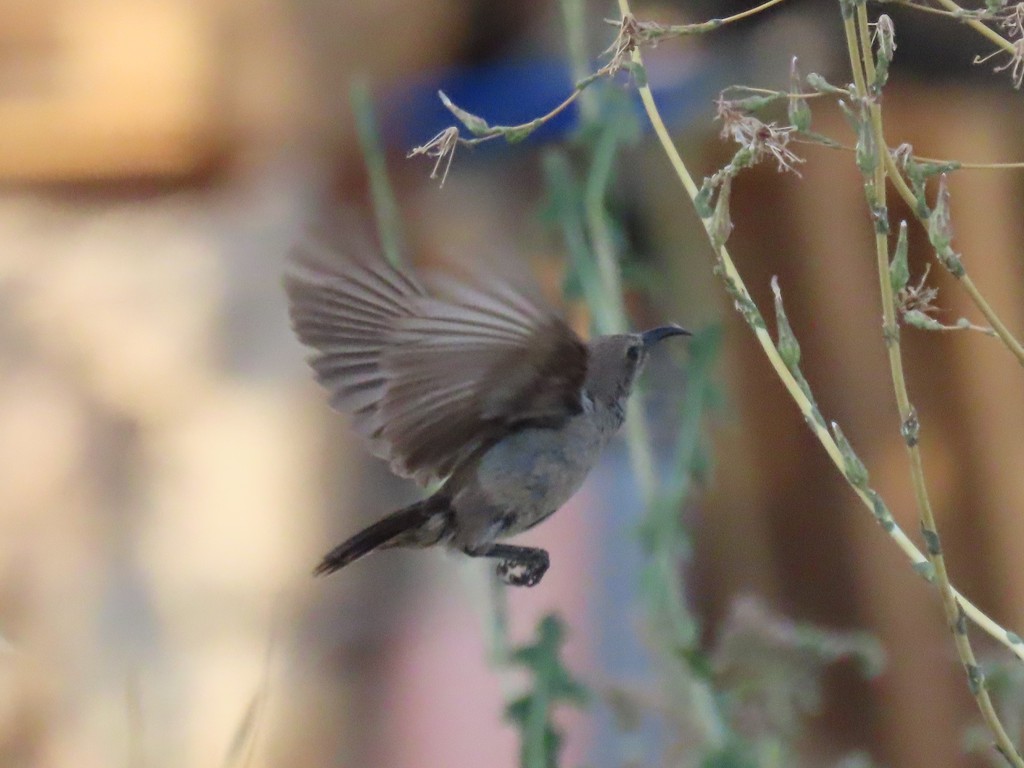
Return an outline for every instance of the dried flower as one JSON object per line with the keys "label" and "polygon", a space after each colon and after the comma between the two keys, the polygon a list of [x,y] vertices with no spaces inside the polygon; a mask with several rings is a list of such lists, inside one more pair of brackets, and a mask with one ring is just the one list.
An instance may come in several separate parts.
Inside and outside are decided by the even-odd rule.
{"label": "dried flower", "polygon": [[1011,72],[1011,78],[1015,88],[1020,89],[1024,81],[1024,38],[1020,38],[1013,42],[1014,51],[1009,60],[1004,64],[993,68],[993,72],[1002,72],[1008,70]]}
{"label": "dried flower", "polygon": [[603,55],[611,54],[609,62],[603,69],[607,75],[613,76],[619,72],[638,44],[640,34],[639,23],[634,16],[626,14],[619,22],[609,19],[606,22],[619,25],[618,33],[609,47],[604,51]]}
{"label": "dried flower", "polygon": [[757,162],[769,155],[775,159],[779,172],[790,171],[800,176],[794,165],[806,162],[787,147],[791,135],[796,129],[791,126],[781,127],[774,123],[765,123],[744,110],[735,102],[720,96],[716,101],[716,118],[722,121],[721,138],[731,138],[742,146],[749,149],[753,157],[753,162]]}
{"label": "dried flower", "polygon": [[913,311],[926,315],[933,314],[940,310],[933,304],[938,295],[938,288],[925,285],[930,271],[930,265],[926,265],[924,272],[916,285],[908,284],[899,290],[897,297],[898,308],[902,314]]}
{"label": "dried flower", "polygon": [[444,167],[441,177],[440,186],[443,186],[452,162],[456,148],[460,140],[460,132],[456,126],[450,126],[437,134],[426,143],[413,149],[407,154],[408,158],[420,155],[436,158],[435,163],[429,178],[436,178],[443,163]]}
{"label": "dried flower", "polygon": [[1010,59],[993,69],[994,72],[1010,71],[1013,84],[1015,88],[1020,89],[1024,83],[1024,2],[1019,2],[998,14],[999,26],[1005,31],[1008,38],[1013,41],[1013,49],[1012,53],[999,49],[985,56],[977,56],[973,59],[975,64],[985,63],[1004,53],[1009,53]]}
{"label": "dried flower", "polygon": [[963,330],[979,332],[989,336],[996,336],[995,331],[991,327],[975,325],[962,316],[953,324],[945,324],[936,319],[935,315],[943,311],[934,303],[938,295],[938,288],[925,286],[931,265],[927,265],[923,274],[916,285],[908,285],[899,291],[896,296],[897,308],[904,324],[923,330],[945,332]]}
{"label": "dried flower", "polygon": [[1020,2],[1005,10],[1005,14],[1000,22],[1001,28],[1005,30],[1008,38],[1012,39],[1024,37],[1024,2]]}
{"label": "dried flower", "polygon": [[704,25],[680,25],[670,26],[650,21],[639,21],[634,16],[626,14],[621,20],[605,19],[606,23],[619,26],[618,34],[611,44],[602,54],[606,55],[611,54],[610,62],[600,70],[603,75],[613,76],[623,68],[629,68],[627,60],[639,45],[647,44],[654,48],[660,40],[670,37],[679,36],[693,32]]}
{"label": "dried flower", "polygon": [[872,42],[877,42],[880,55],[888,61],[892,60],[896,49],[895,30],[892,19],[886,14],[881,14],[874,25],[875,29],[872,38]]}
{"label": "dried flower", "polygon": [[913,148],[912,144],[904,142],[891,151],[892,158],[899,167],[906,168],[908,163],[913,159]]}

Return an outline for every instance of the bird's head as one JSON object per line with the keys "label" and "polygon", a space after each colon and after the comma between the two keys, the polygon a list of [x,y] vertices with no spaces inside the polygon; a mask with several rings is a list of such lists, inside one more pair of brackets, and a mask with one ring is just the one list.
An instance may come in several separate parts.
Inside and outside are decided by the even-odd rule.
{"label": "bird's head", "polygon": [[633,383],[642,369],[653,346],[665,338],[678,335],[692,335],[688,331],[676,325],[665,325],[641,333],[606,335],[595,338],[588,344],[588,355],[587,370],[584,388],[594,400],[611,406],[627,398],[631,392]]}

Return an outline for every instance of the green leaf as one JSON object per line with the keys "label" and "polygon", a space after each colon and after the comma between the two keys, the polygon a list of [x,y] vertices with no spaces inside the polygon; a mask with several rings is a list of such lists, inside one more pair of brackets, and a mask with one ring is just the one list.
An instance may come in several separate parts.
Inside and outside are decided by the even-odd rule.
{"label": "green leaf", "polygon": [[527,695],[514,700],[506,705],[505,712],[506,718],[521,726],[525,723],[531,709],[532,703],[532,698]]}
{"label": "green leaf", "polygon": [[893,59],[896,47],[894,26],[891,17],[883,13],[878,18],[875,25],[877,44],[875,54],[875,65],[876,69],[875,78],[872,87],[875,92],[880,92],[887,80],[890,66]]}
{"label": "green leaf", "polygon": [[890,282],[893,292],[897,293],[907,286],[909,279],[907,225],[905,220],[901,221],[897,244],[892,260],[889,267]]}
{"label": "green leaf", "polygon": [[788,117],[790,124],[803,134],[810,129],[812,117],[811,109],[806,99],[800,98],[790,98],[788,106]]}
{"label": "green leaf", "polygon": [[934,557],[941,555],[942,553],[941,539],[936,531],[926,527],[922,524],[920,530],[925,544],[925,548],[928,554]]}
{"label": "green leaf", "polygon": [[763,95],[751,96],[739,99],[729,101],[736,109],[746,113],[755,112],[775,103],[784,98],[787,98],[786,94],[780,92],[767,95]]}
{"label": "green leaf", "polygon": [[838,149],[842,148],[843,145],[839,142],[825,135],[811,131],[804,131],[802,137],[803,139],[829,148]]}
{"label": "green leaf", "polygon": [[705,756],[700,763],[700,768],[758,768],[758,761],[748,752],[750,748],[738,743],[731,743]]}
{"label": "green leaf", "polygon": [[836,95],[849,95],[849,90],[845,88],[840,88],[829,83],[824,77],[817,73],[813,72],[807,75],[806,82],[813,90],[823,93],[828,93]]}
{"label": "green leaf", "polygon": [[914,309],[903,312],[903,319],[906,324],[922,330],[935,331],[942,331],[947,329],[942,324],[922,311]]}
{"label": "green leaf", "polygon": [[510,127],[502,127],[497,129],[501,134],[508,144],[514,144],[522,141],[534,132],[541,124],[539,121],[533,121],[525,125]]}
{"label": "green leaf", "polygon": [[731,220],[729,207],[731,187],[731,176],[727,175],[720,188],[709,229],[712,241],[716,249],[723,248],[733,228],[733,224]]}
{"label": "green leaf", "polygon": [[699,217],[703,220],[710,218],[713,214],[714,210],[711,205],[711,200],[714,195],[716,185],[713,177],[705,177],[701,187],[694,201],[694,206]]}
{"label": "green leaf", "polygon": [[784,309],[782,298],[777,276],[773,276],[771,280],[771,287],[774,297],[778,336],[777,348],[785,364],[790,371],[798,370],[801,357],[801,352],[799,344],[793,332]]}
{"label": "green leaf", "polygon": [[487,122],[483,119],[464,110],[453,103],[444,92],[439,90],[438,95],[443,104],[470,132],[476,136],[481,136],[490,133],[491,129]]}
{"label": "green leaf", "polygon": [[512,650],[509,658],[512,663],[526,667],[533,680],[528,691],[506,707],[505,717],[518,727],[521,733],[521,765],[538,768],[556,765],[562,738],[552,722],[552,711],[558,703],[563,702],[580,706],[588,700],[588,691],[573,678],[561,661],[560,654],[565,634],[564,626],[557,616],[550,614],[542,618],[537,629],[536,640]]}
{"label": "green leaf", "polygon": [[870,121],[867,115],[863,113],[853,119],[857,137],[855,150],[856,164],[863,174],[868,175],[873,173],[879,161],[875,140]]}
{"label": "green leaf", "polygon": [[941,253],[949,250],[951,246],[952,232],[949,209],[949,201],[950,197],[948,187],[947,178],[944,174],[940,179],[939,189],[936,198],[935,205],[929,217],[928,224],[929,239],[934,248]]}
{"label": "green leaf", "polygon": [[787,105],[787,111],[789,122],[799,131],[803,133],[809,130],[811,122],[811,111],[806,99],[795,96],[801,91],[801,77],[796,56],[791,59],[790,78],[790,94]]}
{"label": "green leaf", "polygon": [[953,231],[950,215],[948,183],[946,173],[940,176],[940,183],[935,205],[928,219],[928,229],[930,241],[935,249],[937,258],[952,275],[958,278],[963,277],[965,271],[959,255],[951,247]]}
{"label": "green leaf", "polygon": [[890,511],[882,498],[877,492],[872,489],[868,489],[867,492],[872,502],[872,512],[877,521],[880,525],[887,533],[891,531],[897,526]]}
{"label": "green leaf", "polygon": [[935,568],[932,562],[924,561],[913,563],[913,570],[930,583],[934,582],[935,576]]}
{"label": "green leaf", "polygon": [[867,488],[869,476],[866,467],[854,451],[851,445],[837,423],[832,421],[832,430],[844,462],[844,468],[846,476],[852,485],[863,490]]}

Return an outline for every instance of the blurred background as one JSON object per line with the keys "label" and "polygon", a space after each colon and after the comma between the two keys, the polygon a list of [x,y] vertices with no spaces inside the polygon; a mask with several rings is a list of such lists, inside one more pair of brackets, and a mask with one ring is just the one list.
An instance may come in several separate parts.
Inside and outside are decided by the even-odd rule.
{"label": "blurred background", "polygon": [[[522,144],[459,150],[443,189],[429,177],[430,161],[403,157],[451,121],[435,102],[437,89],[496,124],[528,120],[555,106],[571,89],[563,11],[555,0],[495,4],[481,0],[1,0],[0,19],[0,764],[7,766],[513,766],[519,761],[517,735],[501,714],[520,677],[491,668],[487,580],[480,564],[435,552],[385,552],[322,582],[308,576],[320,555],[351,532],[418,493],[365,453],[318,391],[289,330],[280,278],[289,246],[332,211],[371,223],[367,178],[348,96],[354,76],[370,85],[409,248],[419,262],[492,251],[538,264],[538,278],[555,294],[563,280],[565,246],[545,209],[544,152],[572,138],[576,112]],[[704,235],[659,149],[643,135],[619,154],[609,202],[638,275],[627,301],[637,328],[672,320],[697,329],[722,324],[709,468],[682,509],[692,553],[678,577],[710,649],[737,598],[754,595],[780,614],[830,630],[865,630],[879,637],[889,658],[884,674],[866,683],[849,664],[827,671],[821,707],[799,740],[810,765],[832,764],[851,749],[899,766],[967,765],[963,734],[977,718],[935,597],[871,520],[812,438],[713,277]],[[872,234],[851,155],[808,147],[800,179],[763,166],[734,184],[732,251],[758,302],[768,308],[770,275],[779,275],[810,379],[826,417],[839,420],[902,526],[916,531],[915,512],[881,338]],[[1009,629],[1023,628],[1024,393],[1019,365],[996,341],[974,334],[928,334],[904,333],[912,397],[922,418],[924,456],[954,581]],[[621,687],[657,698],[658,683],[637,590],[642,554],[636,531],[643,512],[621,441],[563,512],[522,538],[551,550],[553,566],[540,587],[507,594],[510,638],[523,643],[549,610],[566,621],[566,664],[598,692]],[[711,173],[732,155],[712,122],[714,94],[730,82],[788,88],[789,60],[845,83],[838,3],[794,2],[713,36],[664,43],[648,53],[651,80],[696,175]],[[896,15],[898,52],[885,104],[889,138],[929,156],[991,162],[1024,157],[1019,92],[970,58],[986,49],[961,26],[907,13]],[[1019,175],[972,170],[951,179],[956,242],[976,282],[1018,337],[1024,328]],[[662,765],[671,732],[617,737],[600,694],[592,712],[563,716],[566,765]],[[681,347],[654,362],[647,383],[657,445],[672,440],[673,415],[688,395]],[[703,1],[635,4],[638,17],[670,23],[706,20],[751,4]],[[613,40],[614,4],[585,0],[585,46],[593,59]],[[958,288],[935,273],[945,322],[977,317]],[[814,130],[853,142],[839,113],[815,104]],[[926,239],[912,227],[912,274],[928,260]],[[586,311],[572,300],[566,310],[584,332]]]}

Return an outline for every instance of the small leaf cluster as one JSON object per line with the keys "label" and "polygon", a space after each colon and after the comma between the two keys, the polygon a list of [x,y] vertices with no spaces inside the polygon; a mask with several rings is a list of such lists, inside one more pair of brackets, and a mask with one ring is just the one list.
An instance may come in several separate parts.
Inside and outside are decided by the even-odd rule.
{"label": "small leaf cluster", "polygon": [[552,768],[558,765],[558,756],[563,738],[552,719],[553,710],[560,702],[583,707],[589,700],[588,690],[568,671],[560,656],[565,637],[565,630],[561,620],[555,614],[549,614],[539,622],[536,640],[513,650],[510,659],[511,663],[526,668],[532,678],[530,689],[507,705],[506,718],[516,725],[521,734],[521,765],[530,768]]}

